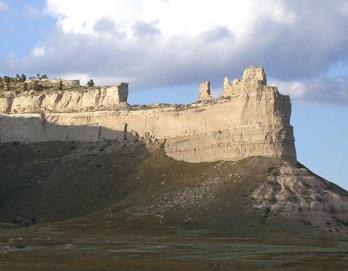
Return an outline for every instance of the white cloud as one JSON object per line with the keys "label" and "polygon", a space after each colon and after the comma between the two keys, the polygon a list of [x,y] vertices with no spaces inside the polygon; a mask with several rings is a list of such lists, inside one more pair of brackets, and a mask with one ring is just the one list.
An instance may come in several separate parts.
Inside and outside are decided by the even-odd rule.
{"label": "white cloud", "polygon": [[34,57],[44,56],[46,52],[46,48],[43,46],[38,46],[40,47],[35,47],[31,52],[31,56]]}
{"label": "white cloud", "polygon": [[4,1],[0,1],[0,12],[3,11],[9,10],[8,9],[9,7],[8,6]]}
{"label": "white cloud", "polygon": [[348,105],[348,77],[342,77],[334,79],[326,78],[307,79],[300,81],[283,81],[271,80],[270,83],[279,87],[280,92],[290,95],[296,99],[319,103],[330,103],[344,105]]}
{"label": "white cloud", "polygon": [[195,84],[205,80],[211,80],[213,89],[221,89],[223,76],[240,77],[243,69],[252,64],[265,66],[267,72],[281,87],[296,98],[319,100],[321,95],[331,102],[335,99],[341,99],[348,105],[347,94],[344,84],[348,79],[330,83],[317,79],[328,71],[331,66],[338,62],[348,63],[348,17],[336,8],[346,2],[342,0],[317,0],[315,5],[307,1],[277,0],[144,0],[100,0],[96,1],[70,0],[47,0],[46,12],[57,19],[57,30],[38,44],[27,57],[18,59],[14,57],[9,58],[0,64],[0,69],[9,72],[16,73],[20,70],[30,73],[40,72],[58,76],[79,75],[85,79],[91,77],[99,84],[108,84],[118,81],[129,81],[133,89]]}
{"label": "white cloud", "polygon": [[258,0],[186,0],[105,0],[91,1],[77,0],[73,1],[67,0],[47,0],[47,11],[59,18],[59,25],[64,32],[85,33],[93,33],[93,27],[96,22],[103,18],[112,19],[122,30],[132,34],[132,26],[139,21],[150,23],[157,22],[158,28],[163,34],[167,38],[178,35],[190,35],[194,36],[215,27],[222,26],[226,27],[238,36],[243,35],[258,17],[266,17],[279,23],[290,24],[294,22],[296,16],[289,10],[285,10],[280,1],[265,0],[261,6]]}
{"label": "white cloud", "polygon": [[277,86],[282,93],[285,94],[291,95],[292,97],[301,98],[306,94],[306,86],[303,82],[297,81],[283,81],[275,80],[271,80],[268,82],[272,85]]}

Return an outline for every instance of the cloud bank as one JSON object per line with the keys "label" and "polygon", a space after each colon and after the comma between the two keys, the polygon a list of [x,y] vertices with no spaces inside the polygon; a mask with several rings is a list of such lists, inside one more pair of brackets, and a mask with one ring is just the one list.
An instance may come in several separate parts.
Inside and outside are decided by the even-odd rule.
{"label": "cloud bank", "polygon": [[242,70],[251,64],[264,66],[274,82],[280,85],[281,89],[297,98],[320,102],[348,104],[347,86],[348,82],[347,77],[331,78],[327,73],[332,66],[339,62],[346,62],[348,58],[348,6],[345,0],[317,0],[314,5],[313,1],[269,0],[262,1],[254,0],[131,0],[102,0],[94,1],[46,0],[46,13],[57,19],[57,29],[45,40],[40,42],[30,55],[23,58],[10,57],[6,61],[1,69],[10,72],[24,71],[30,73],[43,72],[60,76],[78,74],[85,78],[92,77],[99,83],[112,83],[116,81],[129,81],[134,88],[165,87],[190,84],[209,79],[213,81],[213,87],[221,86],[223,76],[240,77]]}

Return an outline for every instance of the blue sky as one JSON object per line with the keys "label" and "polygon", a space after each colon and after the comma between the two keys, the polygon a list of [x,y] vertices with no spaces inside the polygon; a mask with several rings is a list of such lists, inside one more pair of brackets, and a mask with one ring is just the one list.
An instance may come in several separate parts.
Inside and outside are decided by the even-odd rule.
{"label": "blue sky", "polygon": [[244,68],[250,65],[261,65],[265,67],[271,84],[279,86],[281,92],[291,95],[293,106],[292,123],[295,129],[296,144],[299,161],[318,174],[348,189],[346,163],[348,151],[348,37],[348,2],[343,0],[318,0],[314,6],[312,1],[264,0],[262,7],[257,0],[207,0],[203,2],[196,0],[100,0],[96,1],[70,0],[0,0],[0,32],[2,37],[0,45],[0,75],[28,74],[45,73],[54,77],[78,78],[84,81],[93,77],[98,84],[111,84],[117,81],[127,81],[131,83],[130,103],[166,102],[171,103],[189,103],[196,99],[198,82],[210,79],[215,94],[220,93],[223,77],[239,78]]}
{"label": "blue sky", "polygon": [[[18,57],[23,57],[29,54],[32,49],[42,40],[48,35],[51,29],[55,28],[56,20],[52,17],[43,15],[39,13],[35,14],[35,9],[39,9],[44,7],[46,1],[39,1],[35,0],[31,1],[11,0],[2,3],[6,3],[7,8],[1,12],[1,7],[0,10],[0,32],[3,38],[1,39],[0,48],[0,55],[2,62],[5,57],[12,54]],[[29,8],[33,8],[31,13]]]}

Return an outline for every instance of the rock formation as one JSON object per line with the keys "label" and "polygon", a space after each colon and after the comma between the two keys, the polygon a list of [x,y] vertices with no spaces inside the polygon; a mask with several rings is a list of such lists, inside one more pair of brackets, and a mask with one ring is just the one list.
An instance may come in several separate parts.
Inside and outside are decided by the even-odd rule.
{"label": "rock formation", "polygon": [[[71,91],[59,91],[47,93],[27,93],[16,96],[10,95],[0,98],[0,113],[15,114],[29,113],[50,112],[64,113],[73,112],[82,112],[108,110],[111,110],[121,106],[127,104],[128,92],[128,84],[122,83],[112,87],[96,88],[86,91],[73,90]],[[65,81],[74,84],[75,80],[71,81]]]}
{"label": "rock formation", "polygon": [[241,80],[236,79],[231,83],[228,77],[224,78],[223,95],[225,97],[227,97],[235,95],[236,93],[244,90],[245,89],[253,89],[262,86],[262,87],[266,87],[267,86],[267,82],[266,75],[264,69],[265,68],[259,67],[251,66],[244,70],[243,76]]}
{"label": "rock formation", "polygon": [[38,80],[37,78],[33,79],[26,80],[27,85],[28,84],[33,83],[36,81],[37,81],[42,85],[46,87],[58,87],[60,83],[65,87],[76,88],[81,86],[80,84],[80,80],[72,80],[54,79],[42,79]]}
{"label": "rock formation", "polygon": [[[148,136],[164,143],[166,153],[173,158],[190,162],[205,162],[223,160],[237,160],[253,156],[264,156],[284,159],[292,162],[296,162],[296,153],[294,143],[293,129],[290,123],[291,107],[290,98],[279,93],[277,87],[266,86],[266,78],[263,68],[255,67],[249,67],[244,73],[243,78],[231,84],[228,79],[225,79],[223,97],[211,103],[196,103],[185,106],[152,106],[139,107],[135,106],[119,107],[127,101],[128,89],[126,83],[110,88],[104,88],[82,93],[72,91],[48,93],[37,95],[22,95],[14,97],[0,98],[0,142],[15,142],[76,141],[125,140],[120,131],[133,134],[140,139]],[[201,85],[199,100],[209,97],[209,82]]]}
{"label": "rock formation", "polygon": [[199,91],[198,102],[201,102],[210,101],[214,99],[210,96],[210,81],[208,81],[200,84]]}
{"label": "rock formation", "polygon": [[288,164],[283,164],[276,175],[269,175],[266,182],[261,183],[250,196],[255,200],[254,207],[259,209],[266,210],[268,214],[285,217],[291,220],[298,220],[305,221],[319,228],[334,231],[348,231],[347,225],[348,217],[348,193],[329,182],[311,173],[305,168],[301,166],[294,167]]}

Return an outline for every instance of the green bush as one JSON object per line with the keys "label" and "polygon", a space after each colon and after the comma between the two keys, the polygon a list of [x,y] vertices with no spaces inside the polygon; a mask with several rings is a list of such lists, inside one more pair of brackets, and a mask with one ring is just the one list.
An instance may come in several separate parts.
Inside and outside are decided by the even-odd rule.
{"label": "green bush", "polygon": [[22,73],[20,77],[20,81],[23,82],[27,81],[26,80],[26,75]]}
{"label": "green bush", "polygon": [[9,84],[11,82],[11,78],[7,76],[3,76],[5,77],[3,79],[6,84]]}
{"label": "green bush", "polygon": [[23,87],[23,91],[28,91],[28,84],[25,82],[24,81]]}
{"label": "green bush", "polygon": [[33,83],[33,90],[38,91],[42,91],[43,90],[43,86],[40,84],[39,83],[36,79]]}
{"label": "green bush", "polygon": [[59,90],[63,90],[63,84],[62,80],[59,80],[58,84],[58,88]]}
{"label": "green bush", "polygon": [[93,79],[91,79],[87,82],[87,86],[92,87],[95,85]]}

